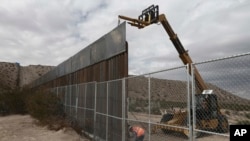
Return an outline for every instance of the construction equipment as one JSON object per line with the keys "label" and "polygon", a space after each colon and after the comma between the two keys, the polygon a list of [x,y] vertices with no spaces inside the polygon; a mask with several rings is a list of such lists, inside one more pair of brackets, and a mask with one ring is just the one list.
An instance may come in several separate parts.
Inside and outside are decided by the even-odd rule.
{"label": "construction equipment", "polygon": [[[226,117],[220,111],[217,100],[217,96],[215,94],[211,94],[211,92],[208,88],[195,66],[193,66],[193,73],[197,88],[197,93],[195,97],[195,110],[196,128],[201,130],[214,131],[222,133],[228,132],[228,121]],[[159,15],[159,7],[154,5],[153,5],[142,11],[142,14],[136,19],[124,16],[119,15],[119,18],[127,21],[132,26],[138,27],[140,29],[156,23],[161,23],[165,30],[169,36],[178,53],[180,58],[185,65],[189,65],[189,70],[188,71],[191,76],[191,72],[192,73],[191,69],[192,60],[187,52],[184,48],[178,37],[174,32],[166,18],[164,14]],[[156,125],[153,129],[153,133],[157,129],[161,129],[165,132],[169,130],[174,131],[181,132],[189,136],[189,130],[181,128],[176,128],[180,126],[184,126],[188,124],[188,111],[182,111],[184,112],[172,113],[164,114],[160,123],[170,125],[166,126]],[[193,116],[191,116],[190,124],[192,122]],[[207,108],[203,107],[206,102],[206,107]],[[192,113],[192,109],[188,110]]]}

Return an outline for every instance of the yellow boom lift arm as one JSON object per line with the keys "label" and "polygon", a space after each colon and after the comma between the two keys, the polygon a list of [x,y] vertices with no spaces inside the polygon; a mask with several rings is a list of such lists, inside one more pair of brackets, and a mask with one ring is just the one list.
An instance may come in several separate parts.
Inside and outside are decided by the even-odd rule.
{"label": "yellow boom lift arm", "polygon": [[[158,6],[156,6],[152,5],[141,13],[143,14],[139,16],[138,19],[136,19],[124,16],[119,15],[118,17],[121,19],[128,21],[129,21],[128,24],[130,24],[132,26],[138,27],[139,29],[143,28],[152,24],[161,23],[165,30],[169,36],[178,53],[179,53],[179,56],[184,64],[188,64],[190,68],[190,67],[193,62],[189,55],[187,50],[185,50],[177,35],[178,34],[175,34],[172,28],[167,20],[166,16],[163,14],[159,15],[158,8]],[[197,70],[195,66],[193,66],[194,70],[194,74],[196,83],[199,89],[198,93],[202,93],[203,91],[207,89],[207,87],[202,78]],[[192,69],[189,69],[189,73],[191,74],[191,70]]]}

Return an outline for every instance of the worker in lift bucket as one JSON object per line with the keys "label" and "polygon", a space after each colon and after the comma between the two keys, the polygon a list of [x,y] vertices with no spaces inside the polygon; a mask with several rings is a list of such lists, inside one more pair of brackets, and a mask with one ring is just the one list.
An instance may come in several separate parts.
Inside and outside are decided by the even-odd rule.
{"label": "worker in lift bucket", "polygon": [[134,139],[134,141],[143,141],[145,135],[145,131],[142,127],[136,126],[129,126],[130,137]]}

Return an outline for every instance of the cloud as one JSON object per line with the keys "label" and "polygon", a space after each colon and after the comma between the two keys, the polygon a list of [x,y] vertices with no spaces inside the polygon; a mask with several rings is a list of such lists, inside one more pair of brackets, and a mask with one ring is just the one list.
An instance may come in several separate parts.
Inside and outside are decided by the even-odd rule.
{"label": "cloud", "polygon": [[[192,19],[193,27],[189,28],[185,27],[186,31],[184,34],[184,38],[188,38],[192,37],[193,38],[192,42],[187,45],[187,48],[190,48],[190,51],[194,57],[197,62],[201,60],[205,60],[214,58],[218,58],[223,56],[227,56],[239,53],[249,52],[246,46],[250,45],[247,40],[250,36],[249,32],[245,32],[248,30],[248,26],[250,15],[246,14],[249,8],[246,4],[238,3],[230,3],[233,1],[229,1],[229,4],[221,8],[216,10],[213,12],[209,12],[202,16]],[[208,54],[205,57],[203,53],[205,49]]]}
{"label": "cloud", "polygon": [[[15,62],[19,62],[23,65],[35,64],[50,65],[57,65],[87,46],[117,26],[118,20],[118,15],[123,15],[136,18],[143,10],[153,3],[149,0],[139,1],[129,0],[125,1],[109,0],[95,0],[91,1],[73,0],[45,0],[41,1],[37,0],[27,0],[17,1],[1,0],[0,5],[0,61]],[[196,0],[186,1],[185,0],[171,1],[159,0],[154,4],[158,4],[160,8],[160,13],[166,14],[169,21],[174,30],[178,35],[185,48],[187,49],[194,62],[236,54],[240,53],[249,52],[249,38],[250,34],[248,25],[250,17],[249,11],[250,6],[248,1],[223,0],[219,1],[214,0],[208,1],[200,1]],[[129,44],[129,73],[143,73],[176,66],[183,65],[175,49],[161,25],[153,25],[140,30],[134,27],[127,25],[127,40]]]}

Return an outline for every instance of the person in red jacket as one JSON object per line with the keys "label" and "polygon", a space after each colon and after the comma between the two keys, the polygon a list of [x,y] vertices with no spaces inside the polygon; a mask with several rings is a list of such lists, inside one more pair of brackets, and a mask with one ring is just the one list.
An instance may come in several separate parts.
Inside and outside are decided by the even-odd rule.
{"label": "person in red jacket", "polygon": [[129,132],[133,133],[132,134],[132,137],[135,137],[135,141],[143,141],[145,134],[145,130],[142,128],[138,126],[130,126],[129,128]]}

